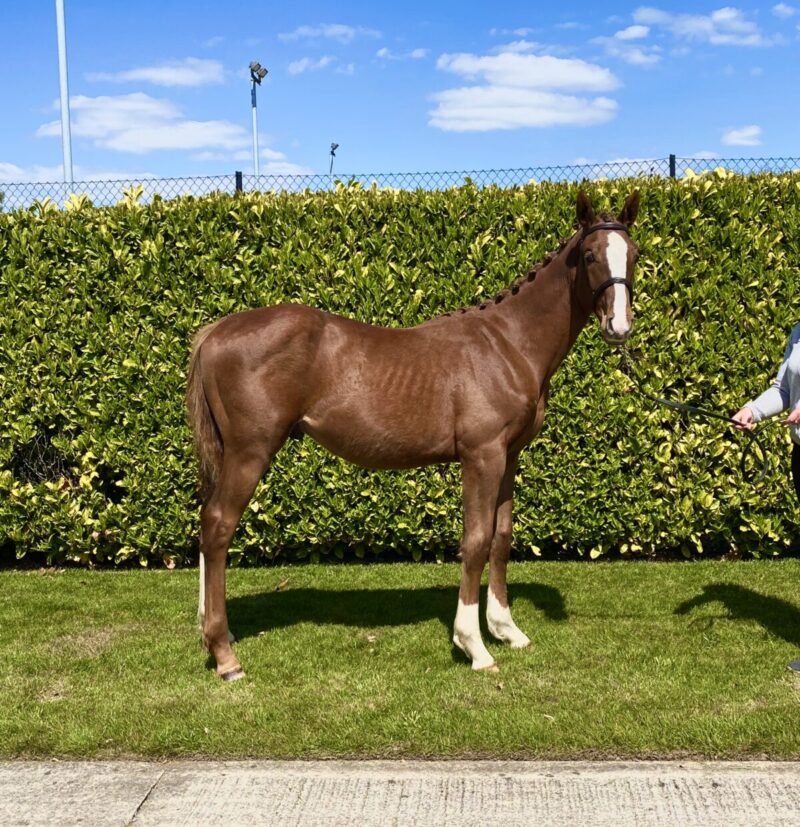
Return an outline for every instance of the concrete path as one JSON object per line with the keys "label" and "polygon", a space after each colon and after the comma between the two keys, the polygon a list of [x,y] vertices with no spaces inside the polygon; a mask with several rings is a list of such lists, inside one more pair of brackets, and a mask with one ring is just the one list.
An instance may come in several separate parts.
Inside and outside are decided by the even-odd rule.
{"label": "concrete path", "polygon": [[677,762],[274,762],[270,761],[145,763],[144,762],[0,762],[0,825],[133,825],[137,827],[179,825],[306,825],[362,827],[401,825],[536,827],[578,825],[688,826],[693,825],[800,825],[800,764],[748,762],[723,763]]}

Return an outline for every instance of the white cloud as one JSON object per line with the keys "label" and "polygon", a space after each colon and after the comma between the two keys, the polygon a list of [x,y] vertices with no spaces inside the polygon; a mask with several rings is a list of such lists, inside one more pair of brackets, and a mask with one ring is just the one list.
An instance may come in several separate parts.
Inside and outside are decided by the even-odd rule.
{"label": "white cloud", "polygon": [[[75,96],[70,99],[70,105],[73,113],[72,124],[72,134],[79,137],[104,138],[111,134],[126,130],[134,123],[160,125],[180,118],[180,110],[168,100],[154,98],[144,93],[139,92],[120,96],[101,96],[97,97]],[[53,121],[39,127],[36,133],[37,137],[60,136],[61,125],[59,121]],[[52,108],[57,109],[57,101]]]}
{"label": "white cloud", "polygon": [[352,62],[347,64],[340,65],[334,70],[338,74],[350,76],[355,73],[355,66]]}
{"label": "white cloud", "polygon": [[423,48],[419,48],[403,53],[393,53],[390,49],[383,47],[376,52],[376,57],[385,60],[399,61],[406,60],[415,60],[424,58],[428,55],[428,50]]}
{"label": "white cloud", "polygon": [[492,86],[470,87],[447,90],[432,96],[438,105],[430,114],[430,125],[446,131],[485,131],[526,127],[548,127],[566,125],[578,125],[583,126],[606,122],[615,116],[617,107],[616,102],[605,97],[590,99],[564,95],[539,90]]}
{"label": "white cloud", "polygon": [[204,41],[202,45],[207,48],[213,48],[219,45],[225,41],[225,38],[222,36],[214,36]]}
{"label": "white cloud", "polygon": [[577,59],[566,59],[545,55],[529,55],[514,53],[505,53],[489,56],[481,56],[465,53],[454,54],[444,54],[437,60],[437,68],[471,79],[481,77],[492,86],[515,87],[534,89],[578,89],[586,91],[606,91],[616,88],[620,83],[608,69]]}
{"label": "white cloud", "polygon": [[357,27],[341,24],[320,24],[315,26],[303,25],[291,32],[278,34],[279,39],[285,42],[290,42],[305,39],[331,39],[343,44],[348,44],[359,36],[375,38],[381,37],[381,33],[376,30],[364,27]]}
{"label": "white cloud", "polygon": [[580,60],[507,52],[498,55],[444,54],[437,60],[437,68],[483,84],[445,90],[431,96],[437,107],[430,112],[429,125],[447,131],[484,131],[521,128],[540,128],[564,125],[588,125],[606,122],[616,116],[617,102],[604,96],[593,98],[563,94],[559,89],[585,93],[611,90],[619,85],[617,78],[605,68]]}
{"label": "white cloud", "polygon": [[260,175],[285,175],[289,176],[298,175],[307,175],[314,174],[314,170],[305,166],[296,164],[286,161],[270,161],[264,165],[260,165]]}
{"label": "white cloud", "polygon": [[523,39],[493,47],[490,51],[494,54],[503,53],[525,53],[540,49],[541,44]]}
{"label": "white cloud", "polygon": [[632,25],[615,33],[614,37],[619,40],[630,40],[641,39],[648,36],[650,30],[649,27],[641,25]]}
{"label": "white cloud", "polygon": [[[151,97],[143,93],[133,93],[128,95],[95,97],[77,96],[71,99],[73,136],[90,139],[95,147],[140,155],[155,151],[178,150],[192,153],[190,157],[197,161],[246,162],[252,160],[250,131],[240,124],[222,120],[198,121],[185,118],[180,110],[170,101]],[[263,171],[278,174],[305,173],[307,169],[291,163],[283,153],[261,143],[260,156],[267,161]],[[39,137],[60,136],[60,121],[52,121],[41,126],[36,133]],[[113,173],[96,173],[95,178],[115,178]],[[120,173],[117,177],[143,177]],[[10,175],[14,170],[5,170]]]}
{"label": "white cloud", "polygon": [[[268,147],[261,147],[259,151],[259,158],[267,163],[259,164],[259,173],[263,175],[304,175],[313,174],[314,170],[308,167],[290,162],[283,153]],[[203,152],[194,154],[190,156],[192,160],[201,161],[211,161],[231,163],[252,161],[252,150],[242,150],[231,152]]]}
{"label": "white cloud", "polygon": [[744,127],[728,129],[723,134],[721,141],[722,145],[733,146],[757,146],[761,144],[761,127],[756,125],[749,125]]}
{"label": "white cloud", "polygon": [[[185,120],[177,106],[167,100],[154,98],[143,93],[133,93],[128,95],[91,97],[75,96],[70,101],[73,114],[72,133],[75,137],[92,139],[95,146],[125,152],[141,154],[157,150],[236,149],[246,146],[249,141],[249,132],[241,125],[222,120],[202,121]],[[60,136],[60,121],[53,121],[40,126],[36,133],[37,137]]]}
{"label": "white cloud", "polygon": [[186,120],[146,126],[137,125],[95,141],[96,145],[118,151],[142,154],[159,150],[187,150],[210,146],[233,148],[239,146],[248,139],[247,132],[239,125],[224,121],[196,121]]}
{"label": "white cloud", "polygon": [[635,23],[648,26],[658,26],[670,32],[677,38],[690,41],[707,42],[714,45],[763,46],[773,45],[774,41],[764,36],[755,22],[747,18],[744,12],[734,7],[719,8],[708,15],[690,14],[675,14],[651,7],[639,7],[633,14]]}
{"label": "white cloud", "polygon": [[288,67],[288,73],[291,75],[301,74],[307,71],[314,71],[322,69],[330,65],[334,62],[335,58],[329,55],[325,55],[316,60],[306,57],[290,63]]}
{"label": "white cloud", "polygon": [[[0,162],[0,181],[8,183],[59,183],[63,181],[63,165],[49,166],[35,165],[26,168],[7,162]],[[140,180],[154,178],[154,174],[147,172],[127,172],[92,169],[73,164],[73,179],[77,182],[96,180]]]}
{"label": "white cloud", "polygon": [[778,3],[772,7],[772,14],[782,19],[787,19],[797,14],[797,9],[784,3]]}
{"label": "white cloud", "polygon": [[640,66],[651,66],[661,61],[661,50],[660,46],[635,45],[625,39],[620,39],[615,35],[614,37],[594,37],[591,42],[603,47],[607,55],[620,59],[629,64]]}
{"label": "white cloud", "polygon": [[515,29],[501,28],[492,28],[488,33],[493,36],[500,35],[507,36],[512,35],[523,38],[527,37],[537,31],[536,29],[528,27],[520,27]]}
{"label": "white cloud", "polygon": [[117,83],[138,82],[144,81],[155,85],[171,87],[191,87],[224,83],[225,74],[223,65],[215,60],[189,57],[179,61],[173,61],[149,67],[142,67],[114,73],[87,73],[86,78],[90,81],[104,81]]}

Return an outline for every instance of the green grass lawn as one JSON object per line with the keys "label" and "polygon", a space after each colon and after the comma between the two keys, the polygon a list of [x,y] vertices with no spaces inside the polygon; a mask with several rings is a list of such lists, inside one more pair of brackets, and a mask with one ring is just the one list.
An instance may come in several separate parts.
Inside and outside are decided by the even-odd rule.
{"label": "green grass lawn", "polygon": [[195,627],[197,571],[0,573],[0,754],[4,756],[220,756],[321,757],[327,756],[636,757],[701,755],[800,758],[800,676],[787,671],[786,662],[800,656],[800,560],[779,562],[615,563],[517,563],[508,571],[514,618],[534,643],[528,650],[513,650],[485,639],[500,666],[500,674],[474,673],[450,642],[459,575],[457,565],[300,566],[228,572],[229,614],[246,680],[223,684],[209,667]]}

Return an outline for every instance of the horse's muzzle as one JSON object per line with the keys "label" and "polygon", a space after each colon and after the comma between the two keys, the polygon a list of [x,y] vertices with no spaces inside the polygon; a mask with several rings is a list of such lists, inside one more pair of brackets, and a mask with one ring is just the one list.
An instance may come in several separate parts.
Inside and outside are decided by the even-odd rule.
{"label": "horse's muzzle", "polygon": [[601,329],[601,335],[606,343],[613,346],[622,346],[628,339],[632,329],[631,325],[625,332],[621,334],[610,329],[604,328]]}

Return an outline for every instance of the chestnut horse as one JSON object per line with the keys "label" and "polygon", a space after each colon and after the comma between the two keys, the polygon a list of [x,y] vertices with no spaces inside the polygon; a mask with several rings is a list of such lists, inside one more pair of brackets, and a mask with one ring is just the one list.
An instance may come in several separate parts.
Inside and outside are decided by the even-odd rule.
{"label": "chestnut horse", "polygon": [[638,212],[639,192],[629,195],[617,220],[605,214],[598,217],[584,191],[577,196],[577,231],[553,254],[489,302],[406,329],[390,329],[370,325],[300,305],[285,304],[236,313],[203,328],[194,339],[188,375],[187,404],[201,470],[201,572],[199,617],[205,646],[214,657],[218,676],[230,681],[244,674],[231,646],[225,602],[225,565],[233,533],[260,479],[287,438],[307,434],[335,454],[369,469],[402,469],[436,463],[461,462],[464,526],[460,549],[463,566],[452,640],[477,670],[497,668],[480,635],[478,605],[480,581],[487,560],[490,566],[486,619],[491,635],[513,647],[526,647],[531,641],[513,622],[507,599],[506,572],[511,543],[513,485],[518,456],[542,428],[550,380],[594,310],[606,342],[620,345],[630,334],[632,281],[638,250],[627,233]]}

